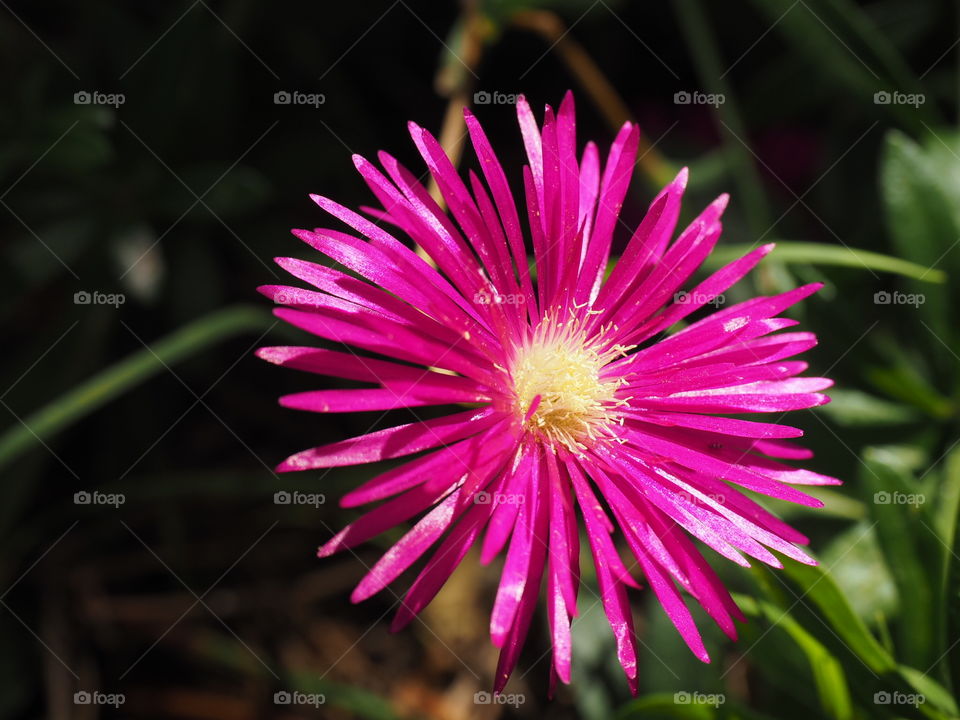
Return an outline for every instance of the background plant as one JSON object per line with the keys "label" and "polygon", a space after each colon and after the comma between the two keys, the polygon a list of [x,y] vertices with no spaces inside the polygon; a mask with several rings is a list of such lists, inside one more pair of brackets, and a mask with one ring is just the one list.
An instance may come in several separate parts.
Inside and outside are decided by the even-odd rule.
{"label": "background plant", "polygon": [[[459,107],[471,104],[514,168],[521,162],[511,109],[492,102],[522,91],[536,103],[555,101],[568,86],[578,93],[582,136],[612,139],[613,128],[632,116],[640,122],[647,143],[625,212],[628,223],[637,220],[654,192],[682,163],[691,166],[690,209],[727,190],[734,195],[716,264],[757,243],[777,240],[779,249],[741,293],[774,292],[818,278],[828,286],[803,308],[803,323],[821,336],[812,369],[838,379],[834,403],[798,418],[817,454],[812,467],[846,479],[844,487],[824,492],[825,512],[777,507],[808,535],[822,567],[750,572],[721,568],[750,619],[736,645],[712,637],[710,667],[689,655],[654,602],[635,600],[643,658],[639,699],[626,698],[606,631],[584,592],[573,683],[549,707],[556,717],[802,718],[955,717],[960,665],[960,592],[956,532],[960,485],[960,338],[954,316],[960,267],[960,136],[957,132],[957,8],[940,1],[759,0],[715,5],[696,0],[659,4],[580,0],[549,2],[258,4],[237,0],[143,7],[94,1],[81,6],[12,4],[0,8],[6,95],[0,115],[0,203],[3,346],[0,529],[4,545],[0,574],[0,709],[5,717],[72,717],[91,710],[137,717],[253,717],[305,710],[273,704],[277,691],[321,694],[334,717],[540,717],[545,706],[545,632],[531,644],[511,689],[526,699],[516,706],[475,706],[473,693],[490,685],[485,610],[493,576],[466,563],[417,627],[394,637],[378,622],[395,598],[354,609],[345,597],[376,551],[320,563],[311,550],[351,516],[332,501],[377,468],[279,479],[269,469],[290,448],[363,432],[366,417],[307,418],[275,407],[275,395],[307,388],[301,379],[263,367],[250,354],[256,344],[300,341],[275,323],[252,289],[271,280],[270,258],[300,249],[285,229],[315,222],[307,191],[334,195],[350,205],[370,202],[351,167],[349,153],[389,148],[414,166],[403,120],[438,129],[453,156],[460,146]],[[123,710],[74,704],[74,691],[123,692]],[[274,504],[275,491],[324,493],[326,504]],[[81,491],[124,495],[122,506],[73,503]],[[274,104],[277,92],[323,95],[322,104]],[[123,94],[123,104],[83,104],[81,93]],[[124,304],[82,303],[82,292],[124,296]],[[714,104],[676,103],[682,92],[714,97]],[[897,700],[922,695],[916,707]]]}

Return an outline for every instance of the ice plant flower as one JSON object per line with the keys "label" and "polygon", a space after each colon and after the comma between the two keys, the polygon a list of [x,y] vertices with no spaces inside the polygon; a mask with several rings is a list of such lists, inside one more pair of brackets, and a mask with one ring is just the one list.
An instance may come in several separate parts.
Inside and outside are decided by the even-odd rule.
{"label": "ice plant flower", "polygon": [[[722,295],[773,249],[765,244],[717,271],[692,288],[684,287],[717,242],[727,196],[720,196],[674,239],[687,173],[685,169],[655,198],[607,277],[612,242],[638,150],[638,128],[628,123],[618,133],[603,164],[593,142],[577,157],[573,99],[568,93],[556,113],[548,106],[541,127],[523,98],[516,105],[528,163],[522,172],[525,201],[519,210],[504,170],[474,115],[464,113],[479,169],[462,180],[433,135],[412,123],[409,131],[443,197],[445,211],[411,172],[386,153],[379,153],[381,169],[359,155],[353,162],[383,209],[365,209],[365,217],[323,196],[312,200],[353,232],[330,229],[292,231],[339,267],[279,257],[278,265],[314,289],[268,285],[260,290],[280,304],[276,316],[325,340],[352,346],[347,351],[309,347],[262,347],[260,357],[285,367],[370,384],[367,388],[314,390],[281,397],[285,407],[324,413],[406,409],[414,421],[300,452],[280,464],[279,471],[313,470],[415,456],[365,483],[341,499],[345,508],[379,503],[319,548],[322,557],[354,546],[416,517],[415,525],[372,567],[351,595],[354,603],[371,597],[425,557],[393,621],[395,630],[407,624],[428,604],[473,545],[479,545],[480,563],[506,552],[489,631],[501,652],[493,686],[502,690],[518,660],[544,582],[552,646],[551,684],[571,681],[571,628],[580,590],[580,516],[597,573],[599,599],[615,636],[618,658],[634,693],[637,687],[637,651],[628,591],[645,580],[696,657],[710,661],[681,591],[688,592],[731,639],[742,615],[693,539],[743,567],[750,557],[779,568],[775,552],[808,564],[804,537],[742,491],[812,506],[822,503],[793,486],[836,484],[835,479],[783,463],[811,456],[792,441],[802,430],[778,423],[784,412],[825,404],[828,379],[801,376],[808,364],[789,359],[817,343],[812,332],[784,331],[798,323],[779,315],[820,287],[810,284],[778,295],[722,306]],[[776,413],[773,423],[729,417],[746,413]],[[419,417],[423,407],[458,405],[452,412]],[[708,305],[720,308],[692,322],[687,317]]]}

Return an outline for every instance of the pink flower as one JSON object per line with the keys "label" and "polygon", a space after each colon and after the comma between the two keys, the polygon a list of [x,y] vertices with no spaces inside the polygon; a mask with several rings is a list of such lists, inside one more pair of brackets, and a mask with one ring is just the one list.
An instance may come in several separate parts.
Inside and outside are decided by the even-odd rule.
{"label": "pink flower", "polygon": [[[522,98],[516,107],[529,165],[523,168],[526,216],[523,224],[503,169],[474,115],[465,115],[480,171],[462,180],[433,135],[412,123],[409,131],[450,209],[445,213],[411,172],[385,152],[378,156],[385,173],[358,155],[353,161],[384,210],[366,210],[376,223],[324,197],[312,196],[316,204],[357,232],[294,230],[294,234],[350,272],[291,258],[277,258],[278,265],[316,289],[266,285],[260,291],[284,305],[275,315],[321,338],[356,347],[361,353],[302,347],[268,347],[257,353],[269,362],[317,374],[370,383],[374,388],[307,391],[280,398],[285,407],[318,412],[374,411],[465,403],[469,408],[295,453],[278,467],[279,471],[310,470],[418,456],[372,479],[342,498],[345,508],[381,502],[320,547],[320,557],[354,546],[418,516],[416,524],[377,562],[351,595],[355,603],[376,594],[426,555],[392,625],[401,629],[426,606],[475,543],[485,564],[507,549],[491,618],[491,641],[502,649],[494,685],[500,692],[516,664],[544,581],[553,650],[551,684],[571,681],[571,620],[576,616],[580,572],[578,507],[596,569],[601,601],[616,639],[618,657],[634,693],[637,687],[637,652],[628,591],[641,573],[695,656],[710,660],[680,590],[690,593],[731,639],[742,615],[691,539],[695,538],[741,566],[750,566],[743,554],[780,568],[772,550],[804,563],[815,562],[794,545],[808,540],[739,490],[816,507],[822,504],[793,485],[830,485],[838,480],[781,463],[812,455],[789,441],[803,432],[786,425],[725,417],[745,413],[780,413],[824,404],[830,380],[800,376],[808,364],[788,359],[817,343],[811,332],[780,332],[798,323],[778,315],[819,288],[817,284],[724,307],[667,335],[692,312],[714,303],[774,248],[767,244],[719,270],[692,289],[682,290],[717,242],[727,195],[719,197],[673,240],[687,174],[685,168],[655,199],[607,278],[612,240],[637,155],[639,129],[628,123],[619,132],[602,167],[593,142],[576,157],[574,103],[569,93],[556,113],[547,106],[542,129]],[[430,264],[397,238],[405,235],[427,252]],[[614,544],[618,535],[629,549],[629,566]],[[527,238],[532,244],[536,277],[528,267]]]}

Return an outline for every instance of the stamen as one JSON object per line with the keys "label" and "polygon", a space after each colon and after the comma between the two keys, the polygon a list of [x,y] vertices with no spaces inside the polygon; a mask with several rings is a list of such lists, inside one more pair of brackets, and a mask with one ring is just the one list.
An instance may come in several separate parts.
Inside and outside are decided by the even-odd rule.
{"label": "stamen", "polygon": [[626,402],[616,397],[616,392],[623,382],[620,377],[604,378],[601,373],[604,366],[630,349],[604,340],[610,328],[606,327],[588,339],[582,315],[571,310],[568,320],[559,320],[556,314],[548,312],[526,342],[517,348],[509,365],[513,386],[515,411],[528,431],[542,441],[561,445],[578,454],[604,436],[609,436],[618,419],[615,409]]}

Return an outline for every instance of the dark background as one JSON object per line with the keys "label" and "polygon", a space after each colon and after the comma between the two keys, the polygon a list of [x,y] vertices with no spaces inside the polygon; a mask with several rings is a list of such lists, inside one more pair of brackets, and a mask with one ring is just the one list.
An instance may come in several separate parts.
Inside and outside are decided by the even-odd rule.
{"label": "dark background", "polygon": [[[685,219],[722,191],[732,192],[722,243],[801,241],[878,251],[948,272],[958,266],[954,229],[928,228],[930,192],[914,195],[917,223],[891,216],[899,181],[883,186],[892,130],[932,148],[952,146],[957,110],[957,6],[947,2],[580,2],[539,3],[535,20],[554,19],[569,29],[557,47],[515,19],[525,3],[259,3],[242,0],[144,4],[0,2],[3,104],[0,108],[0,214],[3,344],[0,516],[0,716],[248,718],[306,715],[329,717],[604,717],[629,699],[599,610],[580,627],[574,683],[548,705],[545,618],[536,622],[510,691],[525,694],[520,708],[477,706],[472,694],[489,688],[496,658],[486,634],[497,571],[467,561],[419,622],[396,636],[387,632],[392,592],[352,607],[350,588],[398,532],[344,556],[318,561],[314,549],[356,514],[336,507],[338,496],[379,469],[366,467],[276,477],[270,468],[295,451],[367,431],[368,415],[314,415],[278,408],[276,396],[317,386],[317,379],[267,366],[251,354],[259,345],[312,342],[275,322],[255,288],[283,276],[273,256],[319,257],[286,231],[328,222],[306,195],[320,192],[352,208],[372,201],[349,158],[387,149],[419,174],[423,169],[405,129],[409,119],[439,134],[451,94],[524,92],[537,112],[569,88],[577,94],[579,137],[609,147],[617,114],[596,99],[562,55],[574,42],[611,84],[653,148],[633,182],[623,219],[633,226],[671,168],[692,167]],[[807,262],[770,263],[737,293],[770,292],[819,278],[828,284],[797,316],[822,339],[807,360],[839,381],[839,409],[797,414],[818,456],[808,466],[850,480],[821,513],[792,516],[819,554],[847,546],[871,513],[859,476],[866,444],[908,446],[902,461],[919,481],[938,482],[943,456],[957,437],[955,344],[950,287],[912,281],[859,261],[840,267],[812,254]],[[776,632],[731,644],[708,630],[714,665],[699,667],[643,590],[636,599],[643,693],[724,690],[730,703],[776,718],[818,716],[824,711],[809,688],[809,668],[772,670],[768,661],[797,655]],[[896,625],[895,580],[872,554],[838,578],[870,624],[880,609]],[[523,150],[512,105],[475,107],[516,188]],[[273,705],[274,691],[324,692],[328,703],[318,711]],[[924,308],[877,306],[872,296],[879,291],[929,292]],[[125,694],[123,709],[74,705],[73,693],[82,689]],[[275,490],[323,493],[327,502],[318,508],[274,505]],[[923,92],[920,107],[876,105],[874,91]],[[74,492],[124,493],[120,508],[75,505]],[[726,93],[720,108],[673,103],[682,90]],[[466,21],[483,35],[481,57],[458,61]],[[278,90],[324,94],[318,107],[274,104]],[[80,91],[124,94],[120,108],[74,103]],[[75,304],[75,292],[123,293],[121,306]],[[943,154],[940,177],[953,178],[960,161]],[[728,571],[733,587],[750,588],[748,573]],[[902,230],[906,226],[935,236],[927,245]],[[399,413],[379,419],[380,427],[403,420]]]}

